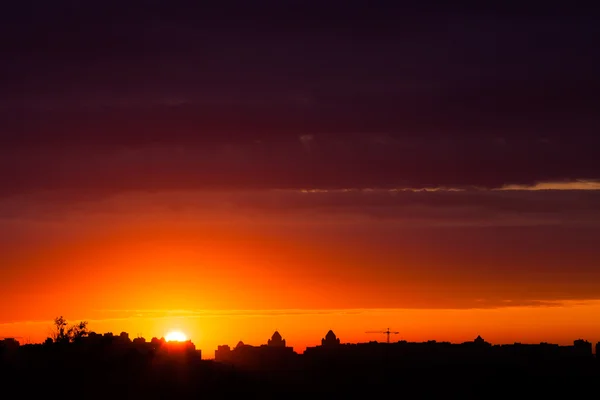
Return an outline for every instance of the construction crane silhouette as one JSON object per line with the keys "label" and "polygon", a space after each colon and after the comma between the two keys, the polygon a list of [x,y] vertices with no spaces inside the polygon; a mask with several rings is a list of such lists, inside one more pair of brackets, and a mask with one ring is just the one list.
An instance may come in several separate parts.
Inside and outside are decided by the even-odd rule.
{"label": "construction crane silhouette", "polygon": [[394,331],[390,331],[390,330],[388,327],[387,330],[383,331],[367,331],[364,333],[371,333],[386,334],[387,336],[387,343],[390,343],[390,335],[393,334],[399,334],[399,332]]}

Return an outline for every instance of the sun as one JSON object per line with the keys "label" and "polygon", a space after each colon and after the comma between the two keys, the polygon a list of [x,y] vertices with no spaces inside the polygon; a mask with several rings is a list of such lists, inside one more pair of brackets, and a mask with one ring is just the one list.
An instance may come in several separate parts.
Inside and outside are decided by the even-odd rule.
{"label": "sun", "polygon": [[179,331],[171,331],[165,336],[165,340],[169,342],[174,341],[180,342],[187,341],[187,337],[186,336],[183,332]]}

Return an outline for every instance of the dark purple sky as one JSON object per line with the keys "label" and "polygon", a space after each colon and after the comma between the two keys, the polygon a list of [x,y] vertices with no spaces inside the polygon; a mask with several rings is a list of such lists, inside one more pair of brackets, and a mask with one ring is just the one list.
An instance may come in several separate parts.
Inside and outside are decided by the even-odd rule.
{"label": "dark purple sky", "polygon": [[[600,177],[598,96],[600,61],[595,40],[600,34],[597,12],[546,7],[502,7],[398,6],[399,2],[325,2],[225,2],[205,8],[191,2],[29,2],[3,6],[1,28],[2,42],[0,111],[2,194],[40,187],[68,187],[88,184],[144,189],[222,187],[296,187],[485,186]],[[134,165],[117,165],[110,155],[125,149],[138,153]]]}
{"label": "dark purple sky", "polygon": [[[0,15],[0,253],[12,261],[0,265],[0,291],[18,283],[23,293],[36,290],[27,279],[50,258],[70,275],[71,242],[94,243],[92,254],[107,255],[97,235],[119,242],[120,232],[144,221],[143,233],[165,239],[163,224],[190,224],[208,238],[212,223],[239,233],[239,243],[253,244],[255,231],[290,243],[315,258],[281,275],[306,285],[322,282],[323,297],[346,269],[356,273],[340,291],[365,291],[343,304],[360,307],[416,306],[433,307],[472,306],[475,298],[526,303],[547,300],[600,299],[600,241],[600,100],[599,10],[549,6],[465,7],[442,2],[400,7],[398,2],[225,1],[203,9],[201,2],[21,1],[2,5]],[[422,295],[388,301],[381,289],[409,287]],[[221,267],[217,282],[244,281]],[[282,254],[281,269],[298,262],[297,256]],[[231,253],[245,261],[242,245],[231,244]],[[434,300],[425,293],[432,281],[440,291]],[[54,252],[54,242],[67,247],[59,258]],[[285,306],[304,307],[299,297]],[[435,188],[439,191],[413,191],[419,188]],[[378,265],[363,266],[380,257]]]}

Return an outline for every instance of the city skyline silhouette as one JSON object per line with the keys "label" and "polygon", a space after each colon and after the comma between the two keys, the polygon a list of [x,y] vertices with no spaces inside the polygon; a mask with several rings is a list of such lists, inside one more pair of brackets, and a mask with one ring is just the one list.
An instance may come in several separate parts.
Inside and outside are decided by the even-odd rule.
{"label": "city skyline silhouette", "polygon": [[[55,319],[55,334],[42,344],[20,344],[12,338],[0,339],[0,373],[6,379],[2,388],[20,387],[21,392],[29,393],[30,388],[23,384],[25,379],[47,384],[65,374],[71,377],[71,386],[86,393],[86,398],[103,398],[108,395],[126,398],[143,396],[153,398],[176,395],[193,398],[201,394],[228,395],[236,394],[267,395],[302,393],[347,395],[361,387],[377,394],[402,387],[410,392],[431,395],[471,396],[489,390],[489,385],[498,386],[499,393],[509,393],[515,390],[548,393],[557,390],[569,390],[572,395],[583,389],[572,383],[583,379],[600,380],[600,358],[592,353],[592,343],[581,339],[574,340],[571,346],[561,346],[548,343],[499,345],[489,343],[479,335],[472,341],[455,344],[447,342],[388,342],[344,343],[329,329],[319,344],[298,354],[277,329],[264,344],[253,346],[240,341],[235,346],[221,345],[214,352],[214,359],[202,360],[202,351],[190,341],[180,337],[169,341],[155,337],[148,341],[142,337],[130,338],[127,332],[99,334],[89,330],[85,321],[69,326],[79,328],[71,330],[61,316]],[[540,383],[539,377],[559,379],[552,387]],[[418,382],[435,381],[438,385],[421,386]],[[95,387],[95,382],[102,382],[101,387]]]}
{"label": "city skyline silhouette", "polygon": [[[467,343],[483,343],[493,346],[526,346],[530,347],[541,346],[550,346],[554,348],[572,348],[574,343],[582,342],[589,346],[589,353],[595,355],[597,350],[600,346],[599,340],[594,348],[591,342],[580,337],[573,339],[572,343],[566,345],[542,341],[538,343],[532,343],[517,341],[510,343],[489,343],[478,334],[474,339],[461,342],[441,341],[429,339],[421,341],[408,341],[401,338],[395,341],[390,339],[390,335],[401,333],[397,331],[391,331],[389,327],[384,330],[376,331],[366,331],[364,333],[384,335],[384,341],[375,339],[359,342],[340,341],[333,329],[329,329],[320,341],[320,346],[318,340],[313,341],[314,345],[302,348],[298,351],[294,351],[294,345],[287,342],[283,338],[278,329],[274,330],[271,338],[259,344],[249,344],[240,339],[234,348],[241,345],[249,347],[284,347],[289,349],[295,354],[303,354],[313,349],[321,346],[330,345],[387,344],[412,344],[423,343],[449,345],[463,345]],[[93,338],[104,336],[111,338],[116,336],[111,332],[99,333],[89,329],[88,321],[81,321],[72,325],[61,316],[54,319],[54,325],[49,336],[43,342],[35,343],[29,338],[23,343],[23,337],[17,336],[0,336],[0,341],[21,345],[36,345],[44,343],[60,342],[64,340],[68,342],[76,342],[80,339],[89,340],[89,336]],[[195,346],[192,339],[187,337],[186,333],[179,330],[171,330],[164,335],[152,337],[151,342],[157,341],[179,343],[189,343]],[[135,339],[139,342],[146,342],[144,335],[138,333]],[[122,331],[118,336],[129,340],[129,333]],[[229,347],[228,343],[222,343],[216,348]],[[210,360],[218,358],[208,356]]]}
{"label": "city skyline silhouette", "polygon": [[597,378],[596,343],[600,342],[600,118],[598,111],[600,6],[548,2],[459,4],[440,1],[228,0],[210,2],[183,0],[28,1],[6,1],[0,13],[0,306],[1,381],[27,398],[37,389],[86,398],[197,398],[201,392],[221,397],[292,397],[302,394],[337,398],[390,391],[397,397],[521,397],[520,383],[531,387],[530,397],[557,393],[556,385],[568,388],[567,398]]}

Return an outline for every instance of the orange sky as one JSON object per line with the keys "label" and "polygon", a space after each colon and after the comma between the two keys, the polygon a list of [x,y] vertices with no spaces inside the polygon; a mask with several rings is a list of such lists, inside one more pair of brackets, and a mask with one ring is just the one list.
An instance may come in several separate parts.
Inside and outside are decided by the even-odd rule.
{"label": "orange sky", "polygon": [[[287,341],[298,352],[302,352],[306,346],[318,345],[328,329],[333,329],[343,342],[365,342],[370,340],[385,341],[386,335],[364,333],[373,330],[384,330],[388,327],[401,333],[391,336],[391,340],[423,341],[428,340],[459,342],[471,340],[478,335],[493,343],[538,343],[542,341],[563,344],[570,344],[579,337],[592,341],[600,341],[600,321],[592,317],[600,312],[600,301],[582,303],[576,302],[547,307],[509,307],[496,309],[444,310],[386,309],[308,310],[251,310],[175,311],[145,310],[93,312],[98,319],[89,320],[90,329],[99,332],[128,332],[132,338],[140,335],[148,338],[165,336],[170,330],[179,330],[185,333],[203,353],[203,358],[213,358],[216,347],[221,344],[233,346],[240,340],[248,344],[258,345],[266,343],[275,329],[279,330]],[[44,340],[51,326],[51,321],[36,322],[22,322],[0,325],[0,336],[22,336],[21,342]]]}
{"label": "orange sky", "polygon": [[[570,342],[580,337],[592,341],[600,340],[600,326],[598,320],[596,253],[589,227],[549,226],[534,224],[488,228],[485,223],[461,224],[444,215],[434,220],[378,219],[353,210],[332,212],[313,206],[307,210],[280,205],[281,198],[274,195],[260,197],[261,209],[252,198],[244,198],[245,207],[226,205],[238,194],[192,193],[172,194],[166,199],[160,194],[143,193],[78,203],[71,208],[50,202],[3,220],[2,250],[4,267],[0,272],[4,306],[0,314],[0,336],[22,336],[38,342],[47,337],[51,319],[62,314],[69,320],[88,320],[94,332],[129,332],[131,336],[160,337],[172,329],[182,329],[209,358],[218,344],[234,345],[240,340],[252,344],[263,344],[276,328],[298,350],[318,342],[330,328],[348,342],[386,339],[363,333],[388,327],[400,331],[402,339],[464,341],[481,335],[491,342]],[[167,310],[169,317],[152,310]]]}
{"label": "orange sky", "polygon": [[93,331],[161,336],[174,328],[185,331],[208,358],[220,343],[264,344],[276,328],[297,349],[316,343],[332,328],[343,341],[385,340],[363,332],[391,327],[408,340],[466,341],[481,335],[491,342],[571,342],[577,338],[599,341],[600,261],[600,112],[596,15],[563,8],[558,12],[494,12],[484,8],[356,7],[283,0],[264,9],[247,0],[237,7],[137,7],[123,1],[104,10],[82,6],[62,8],[55,2],[15,2],[0,15],[2,34],[9,39],[0,63],[0,147],[0,335],[45,340],[52,319],[61,315],[71,321],[88,320]]}
{"label": "orange sky", "polygon": [[0,335],[43,341],[53,318],[61,315],[71,321],[88,320],[92,331],[162,336],[172,329],[184,330],[209,358],[218,344],[265,343],[276,328],[297,349],[316,343],[332,328],[343,341],[385,340],[363,332],[391,327],[404,339],[464,341],[480,335],[491,342],[571,342],[578,338],[600,341],[599,317],[600,285],[600,132],[597,15],[564,7],[557,13],[521,5],[512,12],[470,7],[432,8],[356,6],[281,0],[277,7],[245,1],[234,7],[177,7],[121,1],[102,9],[82,1],[65,8],[53,1],[15,2],[0,13],[2,35],[7,38],[0,65],[0,175]]}

